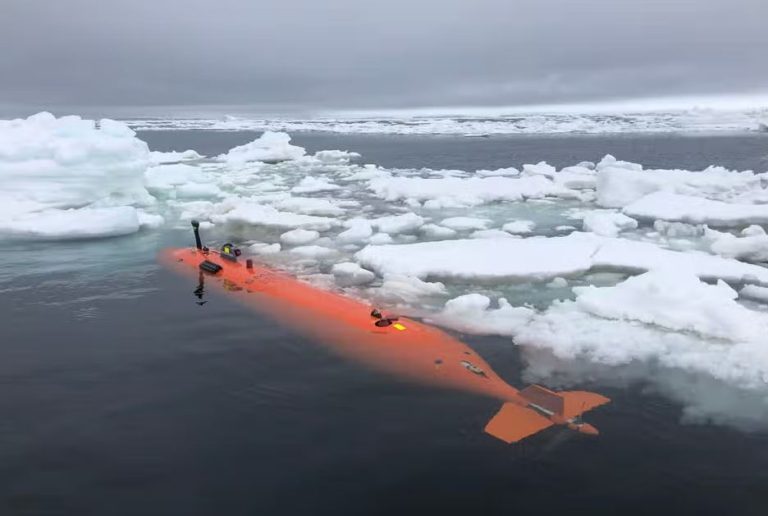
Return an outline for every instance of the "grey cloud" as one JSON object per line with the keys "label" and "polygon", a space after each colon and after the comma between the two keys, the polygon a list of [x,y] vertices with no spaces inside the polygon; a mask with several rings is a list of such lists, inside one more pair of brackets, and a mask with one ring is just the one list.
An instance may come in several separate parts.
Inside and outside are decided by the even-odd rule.
{"label": "grey cloud", "polygon": [[657,95],[705,94],[767,90],[768,72],[764,56],[768,35],[763,23],[768,17],[768,3],[763,0],[325,0],[158,0],[154,1],[122,0],[0,0],[0,105],[35,108],[99,106],[234,105],[346,108],[551,103]]}

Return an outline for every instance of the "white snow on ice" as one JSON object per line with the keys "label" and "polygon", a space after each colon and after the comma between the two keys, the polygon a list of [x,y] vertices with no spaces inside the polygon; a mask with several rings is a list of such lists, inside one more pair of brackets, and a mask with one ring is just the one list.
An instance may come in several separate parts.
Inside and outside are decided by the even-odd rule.
{"label": "white snow on ice", "polygon": [[56,239],[102,237],[128,234],[140,230],[138,209],[151,206],[154,200],[144,188],[144,173],[150,161],[149,149],[125,124],[106,119],[96,122],[73,116],[56,118],[49,113],[40,113],[24,119],[0,120],[0,237]]}

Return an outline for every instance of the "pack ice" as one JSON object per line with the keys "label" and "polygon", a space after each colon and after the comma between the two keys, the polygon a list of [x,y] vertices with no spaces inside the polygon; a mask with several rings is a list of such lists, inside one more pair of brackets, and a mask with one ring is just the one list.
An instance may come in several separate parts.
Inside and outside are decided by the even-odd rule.
{"label": "pack ice", "polygon": [[[559,170],[544,162],[490,170],[388,169],[358,162],[359,154],[334,149],[309,154],[283,133],[269,133],[209,160],[192,151],[154,154],[125,125],[107,120],[96,122],[42,113],[23,120],[0,121],[0,235],[54,239],[121,235],[160,225],[187,230],[190,218],[201,219],[209,243],[240,241],[246,253],[328,288],[334,286],[386,308],[422,316],[462,331],[504,335],[529,349],[545,350],[563,363],[583,361],[609,369],[641,363],[653,381],[670,386],[668,370],[756,395],[758,412],[768,414],[768,354],[765,340],[768,305],[768,237],[763,226],[768,223],[768,175],[713,166],[701,170],[651,169],[607,156],[597,163],[583,162]],[[683,402],[693,403],[689,388]]]}

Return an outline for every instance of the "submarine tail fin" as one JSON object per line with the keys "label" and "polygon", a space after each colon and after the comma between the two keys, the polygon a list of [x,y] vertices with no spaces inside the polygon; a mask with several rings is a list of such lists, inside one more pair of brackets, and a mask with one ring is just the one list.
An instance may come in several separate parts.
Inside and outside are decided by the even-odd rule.
{"label": "submarine tail fin", "polygon": [[485,428],[485,432],[507,443],[517,442],[525,438],[549,427],[554,424],[551,420],[539,414],[532,410],[511,402],[506,402],[498,412],[487,424]]}
{"label": "submarine tail fin", "polygon": [[564,406],[562,416],[566,419],[577,417],[582,414],[599,406],[609,403],[611,399],[596,393],[585,391],[562,391],[557,394],[564,399]]}
{"label": "submarine tail fin", "polygon": [[523,402],[506,402],[485,427],[485,432],[507,443],[517,442],[556,424],[562,424],[575,431],[590,435],[598,435],[597,429],[581,420],[579,416],[583,413],[610,401],[606,396],[586,391],[567,391],[555,392],[538,385],[530,385],[518,393]]}

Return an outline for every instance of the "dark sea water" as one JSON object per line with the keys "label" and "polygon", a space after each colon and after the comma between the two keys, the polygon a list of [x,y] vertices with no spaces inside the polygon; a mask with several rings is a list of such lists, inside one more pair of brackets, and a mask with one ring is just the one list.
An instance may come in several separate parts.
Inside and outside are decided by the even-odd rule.
{"label": "dark sea water", "polygon": [[[481,429],[498,408],[497,402],[472,395],[412,385],[342,360],[308,339],[302,339],[213,290],[206,294],[209,302],[199,307],[193,294],[197,282],[170,274],[155,263],[156,252],[167,245],[189,245],[190,234],[161,230],[110,240],[0,245],[0,515],[143,515],[550,514],[705,514],[768,515],[768,427],[733,425],[726,421],[688,421],[682,402],[638,380],[622,382],[622,372],[584,374],[578,387],[607,394],[614,402],[589,414],[587,419],[602,431],[597,439],[554,428],[512,447],[485,435]],[[364,161],[389,167],[492,168],[545,160],[557,167],[600,158],[607,153],[651,167],[703,168],[712,163],[739,169],[768,170],[768,138],[759,135],[733,137],[631,136],[460,138],[297,134],[293,140],[310,151],[339,148],[361,152]],[[254,139],[255,133],[185,132],[141,133],[155,151],[194,149],[209,156]],[[523,385],[532,356],[503,338],[460,336],[513,385]]]}

